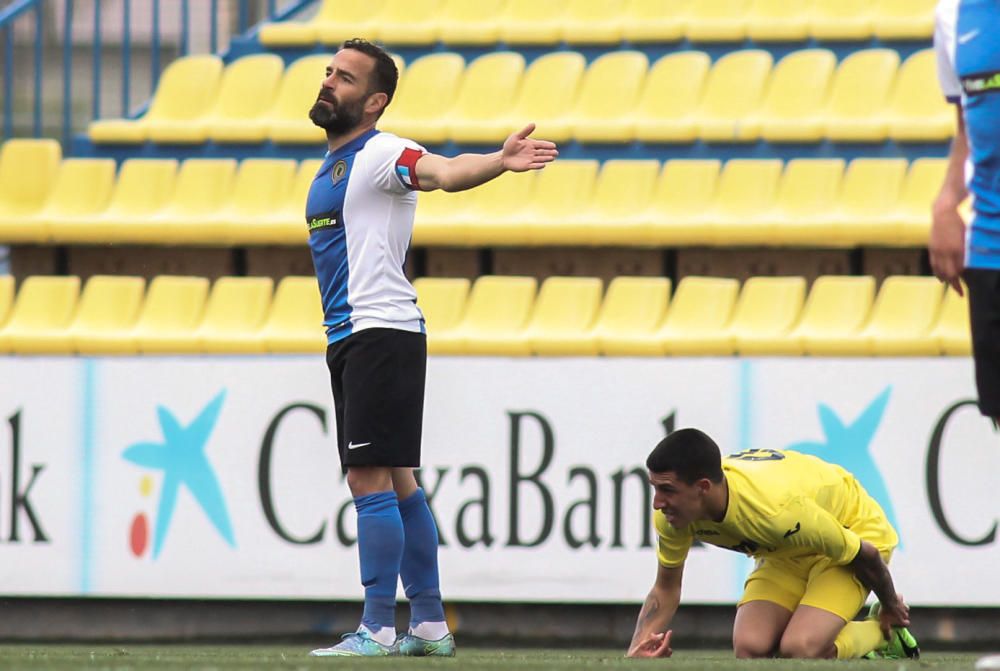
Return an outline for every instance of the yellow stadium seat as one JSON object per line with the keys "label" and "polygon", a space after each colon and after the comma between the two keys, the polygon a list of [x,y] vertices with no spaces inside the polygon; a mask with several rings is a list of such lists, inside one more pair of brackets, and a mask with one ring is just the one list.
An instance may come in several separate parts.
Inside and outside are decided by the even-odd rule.
{"label": "yellow stadium seat", "polygon": [[710,232],[701,215],[712,205],[722,164],[717,160],[670,160],[665,163],[649,205],[639,218],[644,222],[643,235],[650,245],[674,245],[707,244],[711,242]]}
{"label": "yellow stadium seat", "polygon": [[98,159],[72,158],[65,160],[60,164],[51,193],[43,208],[34,218],[35,223],[42,228],[46,239],[59,243],[63,242],[55,232],[59,230],[63,222],[72,222],[77,218],[83,216],[92,216],[104,210],[109,203],[114,185],[116,165],[113,159]]}
{"label": "yellow stadium seat", "polygon": [[830,234],[831,241],[848,246],[871,244],[898,245],[899,228],[893,224],[890,216],[896,208],[908,166],[905,159],[873,159],[863,158],[852,161],[845,173],[838,208],[825,218],[833,225]]}
{"label": "yellow stadium seat", "polygon": [[64,243],[80,243],[103,244],[136,241],[129,236],[133,226],[149,219],[159,212],[173,196],[176,182],[178,161],[171,159],[128,159],[122,163],[107,209],[95,213],[66,216],[50,223],[52,237]]}
{"label": "yellow stadium seat", "polygon": [[470,189],[451,193],[440,190],[419,194],[413,229],[413,245],[430,245],[459,246],[466,244],[468,234],[467,223],[469,219],[465,214],[475,196],[475,190]]}
{"label": "yellow stadium seat", "polygon": [[566,12],[562,20],[562,39],[572,45],[591,44],[619,44],[623,37],[621,0],[568,0]]}
{"label": "yellow stadium seat", "polygon": [[591,203],[586,209],[580,211],[578,215],[580,223],[588,230],[587,240],[594,245],[612,245],[643,246],[648,244],[644,236],[645,226],[640,214],[650,203],[660,171],[660,164],[654,160],[608,160],[603,163]]}
{"label": "yellow stadium seat", "polygon": [[781,60],[775,67],[758,113],[740,123],[738,133],[741,140],[752,140],[760,137],[770,142],[820,142],[823,138],[824,127],[821,114],[827,99],[833,74],[837,64],[835,55],[827,49],[806,49],[793,52]]}
{"label": "yellow stadium seat", "polygon": [[222,207],[231,199],[238,163],[233,159],[187,159],[181,166],[177,174],[176,187],[172,196],[160,209],[147,218],[122,224],[122,234],[124,241],[160,244],[189,244],[224,245],[229,243],[228,229],[218,217]]}
{"label": "yellow stadium seat", "polygon": [[263,340],[266,350],[275,353],[289,353],[320,354],[325,352],[327,343],[324,328],[324,315],[318,283],[315,277],[307,276],[286,276],[279,283],[274,294],[274,299],[259,337]]}
{"label": "yellow stadium seat", "polygon": [[[216,240],[223,239],[229,244],[243,245],[248,244],[279,244],[283,239],[270,235],[270,228],[260,223],[265,220],[261,213],[270,214],[282,206],[292,190],[297,164],[290,159],[244,159],[237,170],[229,199],[221,208],[204,220],[204,225],[207,229],[216,231]],[[305,229],[304,216],[305,198],[303,197],[298,207],[302,223],[299,229],[300,234]]]}
{"label": "yellow stadium seat", "polygon": [[699,51],[688,51],[669,54],[659,59],[650,69],[635,109],[635,134],[637,139],[644,142],[693,142],[696,137],[697,110],[711,65],[711,60],[707,54]]}
{"label": "yellow stadium seat", "polygon": [[941,354],[940,343],[936,338],[926,337],[937,321],[940,314],[943,300],[943,285],[934,277],[895,276],[887,278],[884,282],[875,303],[871,322],[861,334],[869,340],[872,354],[884,356],[932,356]]}
{"label": "yellow stadium seat", "polygon": [[88,279],[81,295],[77,313],[67,332],[73,350],[82,354],[135,354],[137,350],[135,340],[129,336],[137,321],[143,301],[146,281],[141,277],[96,275]]}
{"label": "yellow stadium seat", "polygon": [[305,205],[309,189],[322,163],[322,159],[308,159],[301,162],[288,189],[283,197],[281,191],[275,192],[279,199],[272,210],[259,212],[257,216],[245,218],[239,234],[244,242],[256,244],[307,245],[308,233],[305,216]]}
{"label": "yellow stadium seat", "polygon": [[603,290],[602,282],[599,278],[587,277],[549,277],[542,283],[530,321],[524,335],[534,353],[539,355],[560,356],[595,356],[598,352],[597,340],[592,330],[600,307]]}
{"label": "yellow stadium seat", "polygon": [[798,42],[807,40],[809,32],[809,21],[813,0],[796,0],[793,4],[786,0],[751,0],[747,18],[747,37],[756,42]]}
{"label": "yellow stadium seat", "polygon": [[696,125],[698,137],[704,141],[730,142],[739,140],[739,129],[742,119],[756,111],[769,78],[773,60],[770,52],[755,49],[732,52],[716,61],[708,76],[704,93],[696,114]]}
{"label": "yellow stadium seat", "polygon": [[933,34],[934,24],[934,11],[938,0],[876,0],[873,19],[875,36],[882,40],[929,40]]}
{"label": "yellow stadium seat", "polygon": [[873,0],[815,0],[810,29],[812,37],[822,40],[862,40],[871,37],[873,30]]}
{"label": "yellow stadium seat", "polygon": [[135,144],[150,140],[161,143],[197,143],[205,140],[192,122],[203,116],[211,107],[218,92],[223,69],[222,59],[214,55],[194,55],[179,58],[168,65],[161,76],[148,110],[142,118],[136,120],[122,119],[96,120],[89,125],[89,137],[94,143],[123,144]]}
{"label": "yellow stadium seat", "polygon": [[701,216],[715,244],[725,246],[747,244],[765,245],[771,242],[770,231],[761,217],[774,203],[783,166],[781,160],[769,159],[734,159],[727,162],[721,174],[715,199],[711,207]]}
{"label": "yellow stadium seat", "polygon": [[318,41],[327,44],[338,45],[345,40],[355,37],[375,39],[375,29],[385,2],[384,0],[323,0],[316,14],[310,21],[271,23],[262,27],[259,36],[262,45],[266,47],[279,46],[311,46]]}
{"label": "yellow stadium seat", "polygon": [[581,244],[587,241],[587,227],[580,222],[577,214],[587,208],[592,197],[600,163],[594,160],[567,160],[552,163],[537,176],[531,202],[517,216],[518,221],[523,221],[527,229],[528,240],[533,244],[545,245],[554,244]]}
{"label": "yellow stadium seat", "polygon": [[932,203],[943,185],[948,165],[947,159],[935,158],[920,158],[911,163],[895,210],[888,215],[897,228],[895,238],[899,245],[924,247],[928,243],[931,224],[931,213]]}
{"label": "yellow stadium seat", "polygon": [[8,318],[14,301],[14,295],[15,284],[13,276],[9,275],[0,275],[0,328],[1,330]]}
{"label": "yellow stadium seat", "polygon": [[572,129],[566,111],[575,103],[582,81],[587,62],[581,54],[573,52],[555,52],[540,57],[531,63],[526,71],[518,96],[504,127],[509,132],[520,129],[526,120],[534,121],[537,126],[535,135],[556,142],[564,142],[570,140]]}
{"label": "yellow stadium seat", "polygon": [[826,246],[830,240],[830,228],[822,217],[837,207],[845,165],[843,159],[793,159],[787,163],[779,185],[774,206],[762,214],[759,224],[767,229],[767,235],[776,245]]}
{"label": "yellow stadium seat", "polygon": [[928,84],[936,79],[936,55],[934,49],[925,49],[910,56],[901,66],[885,112],[886,120],[890,138],[900,142],[944,142],[954,135],[956,118],[953,106],[947,102],[941,92]]}
{"label": "yellow stadium seat", "polygon": [[773,353],[773,347],[781,342],[801,318],[806,290],[806,280],[801,277],[755,277],[747,280],[743,288],[729,333],[734,338],[737,352],[745,356]]}
{"label": "yellow stadium seat", "polygon": [[13,242],[43,242],[46,237],[45,227],[32,220],[43,208],[59,170],[61,157],[61,148],[57,141],[49,139],[12,139],[4,143],[0,149],[0,243]]}
{"label": "yellow stadium seat", "polygon": [[204,131],[204,138],[219,143],[261,143],[267,139],[266,115],[274,102],[285,70],[283,60],[275,54],[257,54],[243,57],[229,64],[223,72],[218,97],[204,119],[199,122]]}
{"label": "yellow stadium seat", "polygon": [[677,41],[682,38],[687,24],[687,13],[693,0],[628,0],[623,10],[623,38],[630,43],[665,42]]}
{"label": "yellow stadium seat", "polygon": [[472,196],[467,210],[461,211],[462,227],[458,239],[475,246],[497,246],[526,244],[528,240],[527,225],[521,214],[532,200],[538,177],[538,172],[507,173],[471,191]]}
{"label": "yellow stadium seat", "polygon": [[851,54],[841,62],[834,76],[828,105],[824,113],[825,121],[825,134],[828,140],[843,142],[882,142],[888,137],[888,129],[883,112],[896,76],[899,63],[899,53],[893,49],[868,49]]}
{"label": "yellow stadium seat", "polygon": [[693,42],[735,42],[742,41],[746,35],[749,0],[697,0],[691,4],[687,14],[686,37]]}
{"label": "yellow stadium seat", "polygon": [[503,13],[507,0],[477,0],[473,3],[466,0],[446,0],[439,15],[438,28],[438,35],[441,42],[448,45],[493,45],[499,41],[500,27],[495,18]]}
{"label": "yellow stadium seat", "polygon": [[442,0],[387,0],[384,9],[380,14],[376,27],[378,40],[389,45],[412,46],[429,45],[436,41],[438,30],[438,16],[443,4]]}
{"label": "yellow stadium seat", "polygon": [[448,137],[447,114],[456,98],[464,73],[465,61],[458,53],[433,53],[415,60],[407,69],[406,75],[401,82],[392,103],[387,109],[378,126],[382,129],[420,142],[443,143]]}
{"label": "yellow stadium seat", "polygon": [[75,276],[30,276],[21,283],[6,326],[0,332],[0,352],[12,352],[20,354],[68,354],[72,352],[72,344],[67,330],[76,312],[80,287],[80,278]]}
{"label": "yellow stadium seat", "polygon": [[136,325],[131,334],[140,352],[147,354],[170,353],[194,353],[200,350],[196,335],[198,326],[203,319],[210,282],[204,277],[156,276],[150,283],[146,298]]}
{"label": "yellow stadium seat", "polygon": [[560,40],[567,0],[548,0],[542,3],[535,0],[508,0],[504,13],[496,18],[500,25],[500,39],[510,45],[533,44],[555,44]]}
{"label": "yellow stadium seat", "polygon": [[801,321],[782,342],[776,343],[771,353],[778,354],[834,354],[837,341],[856,335],[865,324],[870,314],[875,294],[875,279],[869,276],[821,276],[814,282],[804,307]]}
{"label": "yellow stadium seat", "polygon": [[439,353],[437,346],[438,337],[452,332],[458,327],[464,314],[471,284],[467,278],[420,277],[412,283],[417,294],[417,304],[425,319],[428,353],[432,355]]}
{"label": "yellow stadium seat", "polygon": [[454,103],[447,115],[446,122],[449,138],[457,142],[482,143],[502,142],[511,130],[494,123],[506,113],[504,106],[496,104],[498,100],[515,100],[525,69],[524,57],[514,52],[495,52],[479,57],[466,68]]}
{"label": "yellow stadium seat", "polygon": [[306,144],[322,146],[325,141],[325,132],[308,120],[308,112],[316,101],[325,75],[325,71],[333,56],[326,54],[315,54],[300,58],[288,66],[281,81],[273,104],[265,116],[265,125],[268,139],[280,144]]}
{"label": "yellow stadium seat", "polygon": [[954,356],[969,356],[972,352],[968,298],[967,288],[963,287],[963,296],[952,290],[946,289],[938,321],[931,330],[930,336],[936,339],[943,354]]}
{"label": "yellow stadium seat", "polygon": [[470,293],[464,317],[457,328],[444,334],[439,334],[436,347],[439,353],[446,354],[495,355],[522,356],[530,354],[529,343],[522,337],[534,304],[537,282],[534,277],[500,276],[482,276],[476,280]]}
{"label": "yellow stadium seat", "polygon": [[735,279],[687,276],[680,281],[664,321],[654,336],[660,347],[661,352],[670,355],[720,355],[733,354],[734,348],[730,339],[719,340],[717,336],[729,327],[739,291],[739,284]]}
{"label": "yellow stadium seat", "polygon": [[873,306],[869,322],[857,333],[838,337],[825,337],[820,341],[807,342],[807,350],[811,353],[821,353],[829,355],[854,356],[883,355],[888,356],[913,355],[936,355],[940,353],[939,343],[926,337],[937,319],[942,304],[942,284],[933,277],[903,276],[891,276],[884,281]]}
{"label": "yellow stadium seat", "polygon": [[258,353],[266,351],[266,345],[261,332],[272,301],[273,281],[270,277],[221,277],[214,283],[206,305],[205,316],[196,333],[196,342],[201,351],[208,353]]}
{"label": "yellow stadium seat", "polygon": [[662,321],[667,309],[671,285],[669,278],[659,277],[619,277],[613,279],[610,283],[594,328],[594,333],[600,353],[613,356],[649,355],[651,348],[654,354],[661,354],[658,345],[649,346],[653,335]]}
{"label": "yellow stadium seat", "polygon": [[599,57],[590,64],[584,77],[579,95],[570,116],[574,138],[579,142],[618,143],[630,141],[634,136],[632,112],[647,74],[648,60],[641,52],[625,50],[612,52]]}

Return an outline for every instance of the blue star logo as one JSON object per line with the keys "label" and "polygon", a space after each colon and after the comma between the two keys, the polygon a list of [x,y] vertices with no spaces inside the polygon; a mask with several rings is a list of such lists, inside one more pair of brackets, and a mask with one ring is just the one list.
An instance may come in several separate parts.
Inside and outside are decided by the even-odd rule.
{"label": "blue star logo", "polygon": [[159,555],[172,519],[180,486],[184,485],[194,497],[216,529],[231,547],[236,547],[235,539],[226,506],[217,477],[205,454],[205,447],[218,418],[225,395],[224,389],[210,402],[188,426],[183,426],[167,408],[157,405],[157,413],[163,436],[163,443],[139,442],[128,447],[123,453],[123,458],[142,467],[163,471],[163,479],[156,519],[153,550],[153,559]]}
{"label": "blue star logo", "polygon": [[853,474],[865,489],[882,507],[894,529],[900,530],[888,491],[880,472],[871,455],[870,446],[881,420],[891,392],[890,385],[872,401],[852,423],[846,425],[828,405],[818,404],[818,411],[825,442],[802,442],[791,444],[786,449],[812,455],[841,466]]}

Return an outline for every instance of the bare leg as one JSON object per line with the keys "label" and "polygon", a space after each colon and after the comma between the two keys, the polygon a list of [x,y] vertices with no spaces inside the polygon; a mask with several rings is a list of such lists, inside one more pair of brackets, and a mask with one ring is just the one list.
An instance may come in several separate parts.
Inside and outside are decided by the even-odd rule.
{"label": "bare leg", "polygon": [[847,622],[843,618],[828,611],[810,606],[800,605],[793,614],[781,638],[780,645],[781,656],[793,658],[828,659],[837,657],[836,647],[834,641]]}
{"label": "bare leg", "polygon": [[784,607],[772,602],[763,600],[753,600],[745,603],[738,608],[734,624],[733,637],[734,652],[737,658],[759,658],[771,656],[778,647],[786,628],[793,614]]}

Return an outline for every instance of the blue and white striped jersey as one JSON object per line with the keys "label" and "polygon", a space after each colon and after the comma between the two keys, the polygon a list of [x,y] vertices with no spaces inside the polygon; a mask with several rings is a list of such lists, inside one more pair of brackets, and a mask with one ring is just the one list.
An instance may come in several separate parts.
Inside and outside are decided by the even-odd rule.
{"label": "blue and white striped jersey", "polygon": [[366,328],[381,327],[424,333],[424,318],[416,305],[416,293],[404,273],[404,264],[412,232],[418,187],[414,166],[425,150],[411,141],[373,129],[332,153],[327,154],[310,187],[306,207],[306,219],[309,230],[309,244],[322,298],[328,343],[333,343]]}
{"label": "blue and white striped jersey", "polygon": [[936,11],[935,44],[940,82],[947,100],[962,104],[970,152],[966,175],[969,190],[973,198],[974,217],[967,234],[966,265],[975,268],[1000,269],[1000,0],[940,0]]}

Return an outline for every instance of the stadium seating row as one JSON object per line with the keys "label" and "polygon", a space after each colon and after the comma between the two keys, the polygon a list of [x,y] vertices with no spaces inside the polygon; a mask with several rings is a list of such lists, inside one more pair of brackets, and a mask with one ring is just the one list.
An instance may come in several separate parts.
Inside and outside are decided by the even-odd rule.
{"label": "stadium seating row", "polygon": [[[742,245],[834,247],[875,246],[921,246],[927,243],[931,200],[940,188],[946,168],[945,159],[861,159],[846,163],[839,159],[754,160],[671,160],[661,164],[655,160],[558,161],[539,173],[507,174],[475,190],[457,193],[432,192],[419,195],[413,244],[442,246],[581,245],[657,246]],[[304,202],[320,160],[245,159],[190,159],[182,163],[164,159],[129,159],[116,176],[112,159],[60,159],[59,145],[54,140],[11,140],[0,149],[0,243],[260,245],[301,245],[305,241]]]}
{"label": "stadium seating row", "polygon": [[[806,281],[800,277],[760,277],[748,279],[742,287],[733,279],[685,277],[670,297],[671,282],[667,278],[621,277],[612,280],[605,296],[598,278],[549,277],[538,290],[535,278],[483,276],[472,287],[467,279],[421,278],[415,282],[420,307],[426,316],[431,354],[626,356],[698,355],[837,355],[841,356],[969,354],[968,305],[952,291],[942,299],[942,285],[931,277],[896,276],[887,278],[875,298],[875,279],[862,276],[824,276],[817,279],[806,299]],[[0,276],[0,352],[97,354],[322,352],[324,344],[319,294],[314,277],[285,277],[272,297],[272,279],[221,277],[210,289],[205,278],[160,276],[151,281],[147,294],[141,277],[95,276],[88,281],[79,300],[80,278],[35,276],[24,281],[15,299],[12,278]]]}
{"label": "stadium seating row", "polygon": [[[833,52],[823,49],[796,50],[775,64],[769,51],[750,49],[732,52],[713,62],[700,50],[666,54],[650,66],[646,54],[625,49],[604,54],[589,64],[579,52],[551,52],[526,65],[523,55],[512,52],[491,52],[467,64],[458,53],[429,53],[404,68],[395,99],[380,122],[380,128],[427,143],[497,143],[528,120],[538,123],[537,135],[561,142],[610,143],[637,141],[648,143],[732,142],[881,142],[890,139],[901,142],[944,141],[954,133],[955,114],[937,89],[933,49],[918,50],[901,65],[898,51],[879,48],[856,51],[838,64]],[[164,72],[147,114],[138,120],[111,119],[92,122],[88,133],[94,143],[251,143],[322,144],[325,134],[306,118],[315,100],[330,56],[324,54],[305,56],[284,69],[280,58],[269,53],[243,57],[224,68],[217,56],[192,56],[174,61]]]}
{"label": "stadium seating row", "polygon": [[261,44],[271,47],[334,45],[353,37],[376,39],[390,45],[471,44],[611,44],[625,42],[669,42],[685,38],[695,42],[760,41],[801,41],[811,37],[824,40],[901,39],[928,39],[932,33],[934,0],[726,0],[467,0],[324,0],[313,19],[264,25],[259,34]]}

